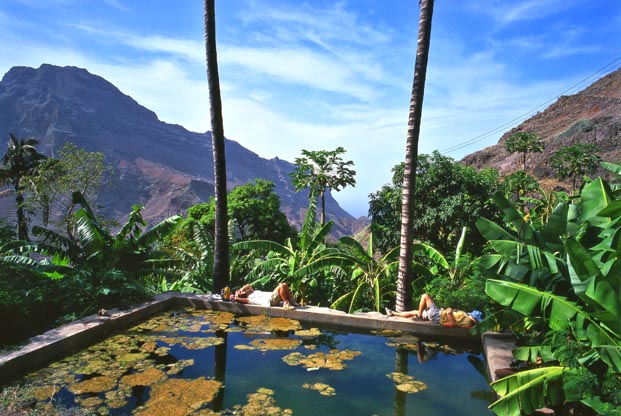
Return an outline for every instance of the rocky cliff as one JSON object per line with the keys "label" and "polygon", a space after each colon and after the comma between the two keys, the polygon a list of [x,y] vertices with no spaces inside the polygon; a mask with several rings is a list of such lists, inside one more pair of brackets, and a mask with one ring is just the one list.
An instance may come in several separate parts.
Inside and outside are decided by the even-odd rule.
{"label": "rocky cliff", "polygon": [[[104,79],[85,70],[73,67],[58,67],[44,64],[40,68],[14,67],[0,81],[0,135],[0,154],[4,154],[9,131],[17,137],[34,137],[40,141],[39,151],[50,156],[67,141],[87,150],[102,152],[107,163],[113,166],[116,172],[112,187],[103,191],[99,201],[105,208],[104,216],[124,220],[134,204],[141,204],[145,207],[144,214],[151,224],[177,213],[182,213],[193,204],[207,200],[213,193],[213,164],[210,132],[202,133],[191,132],[180,126],[161,122],[155,113],[142,106]],[[295,169],[293,164],[277,158],[266,160],[232,140],[226,140],[227,178],[229,189],[259,177],[273,181],[284,211],[292,224],[301,225],[307,206],[307,196],[305,192],[296,193],[288,175]],[[327,218],[335,222],[334,236],[352,235],[358,227],[358,221],[340,207],[332,196],[327,195]],[[3,203],[12,203],[11,198],[2,198]]]}
{"label": "rocky cliff", "polygon": [[478,168],[489,167],[498,169],[502,176],[522,169],[520,162],[521,153],[511,155],[505,150],[504,143],[512,135],[518,132],[539,133],[546,144],[542,153],[528,155],[527,171],[550,187],[559,186],[567,190],[571,189],[569,181],[563,182],[555,178],[549,164],[549,157],[564,145],[572,145],[578,142],[593,143],[600,149],[598,154],[606,161],[621,163],[621,68],[601,78],[579,93],[568,96],[562,96],[545,110],[532,117],[503,135],[497,144],[464,157],[462,162]]}

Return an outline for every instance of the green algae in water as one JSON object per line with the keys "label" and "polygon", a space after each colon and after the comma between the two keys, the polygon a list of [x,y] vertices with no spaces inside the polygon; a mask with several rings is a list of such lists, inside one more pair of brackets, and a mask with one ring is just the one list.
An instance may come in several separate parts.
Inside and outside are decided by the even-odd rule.
{"label": "green algae in water", "polygon": [[[297,321],[288,318],[250,317],[235,318],[232,314],[211,311],[177,310],[162,314],[29,375],[19,382],[23,385],[21,400],[28,405],[36,400],[36,411],[45,412],[57,405],[89,414],[129,415],[222,414],[256,415],[263,414],[289,415],[320,414],[392,414],[397,405],[421,415],[452,414],[486,414],[489,401],[477,399],[481,390],[489,389],[483,377],[477,374],[467,360],[467,355],[444,345],[427,344],[427,348],[434,348],[437,354],[429,361],[421,365],[417,359],[418,338],[392,331],[379,336],[334,333],[304,327]],[[445,383],[453,385],[450,404],[445,399]],[[400,371],[395,371],[397,361],[401,363]]]}

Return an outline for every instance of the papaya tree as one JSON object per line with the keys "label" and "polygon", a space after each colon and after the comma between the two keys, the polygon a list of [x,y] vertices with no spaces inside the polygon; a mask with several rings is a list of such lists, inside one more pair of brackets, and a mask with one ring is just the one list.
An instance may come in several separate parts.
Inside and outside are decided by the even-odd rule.
{"label": "papaya tree", "polygon": [[563,146],[555,153],[550,157],[550,165],[559,178],[563,179],[569,177],[572,181],[572,189],[574,193],[577,190],[578,178],[595,172],[601,161],[601,157],[597,155],[598,149],[595,144],[587,143],[577,143],[571,146]]}
{"label": "papaya tree", "polygon": [[519,132],[510,136],[505,142],[505,148],[510,154],[517,153],[522,153],[522,170],[526,172],[526,164],[528,153],[541,153],[543,150],[545,145],[540,135],[535,133],[523,132]]}
{"label": "papaya tree", "polygon": [[321,201],[320,224],[323,225],[326,223],[325,211],[325,194],[326,190],[339,191],[349,185],[354,187],[356,183],[355,178],[356,173],[352,168],[354,161],[344,161],[341,156],[346,150],[342,147],[338,147],[332,151],[314,151],[302,150],[302,157],[295,159],[296,170],[291,175],[296,192],[306,188],[310,189],[309,198],[316,198],[318,195]]}

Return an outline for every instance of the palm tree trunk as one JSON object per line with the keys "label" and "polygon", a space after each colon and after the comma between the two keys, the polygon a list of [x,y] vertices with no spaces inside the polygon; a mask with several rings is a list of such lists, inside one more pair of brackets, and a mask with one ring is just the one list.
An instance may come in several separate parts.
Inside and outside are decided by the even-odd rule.
{"label": "palm tree trunk", "polygon": [[433,9],[434,0],[420,0],[420,16],[415,68],[411,97],[406,146],[406,156],[404,177],[400,245],[399,265],[396,307],[397,311],[412,310],[412,271],[413,249],[413,230],[410,224],[413,219],[414,197],[418,151],[418,147],[422,109],[430,40]]}
{"label": "palm tree trunk", "polygon": [[217,60],[215,14],[215,0],[204,0],[204,9],[205,40],[206,50],[207,72],[209,91],[210,109],[212,133],[212,143],[214,167],[215,208],[215,233],[213,279],[213,292],[218,293],[228,283],[230,270],[229,259],[229,249],[227,203],[227,191],[225,153],[224,134],[220,88]]}

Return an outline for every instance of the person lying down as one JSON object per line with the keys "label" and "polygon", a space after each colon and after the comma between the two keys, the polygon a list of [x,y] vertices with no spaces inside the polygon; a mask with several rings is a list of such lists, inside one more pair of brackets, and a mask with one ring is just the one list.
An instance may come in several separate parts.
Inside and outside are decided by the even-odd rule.
{"label": "person lying down", "polygon": [[281,283],[271,292],[255,290],[249,283],[239,289],[231,296],[231,300],[239,303],[250,304],[269,307],[278,306],[282,301],[283,309],[288,310],[296,309],[294,308],[299,305],[295,300],[287,284],[288,283]]}
{"label": "person lying down", "polygon": [[469,313],[451,308],[439,308],[428,294],[422,294],[418,310],[402,312],[396,312],[386,307],[386,314],[389,316],[395,316],[409,318],[416,320],[425,320],[448,327],[471,327],[477,324],[483,318],[483,314],[479,311],[473,311]]}

